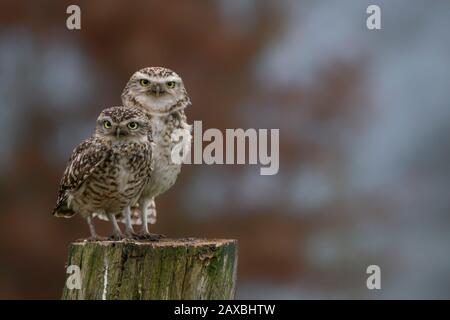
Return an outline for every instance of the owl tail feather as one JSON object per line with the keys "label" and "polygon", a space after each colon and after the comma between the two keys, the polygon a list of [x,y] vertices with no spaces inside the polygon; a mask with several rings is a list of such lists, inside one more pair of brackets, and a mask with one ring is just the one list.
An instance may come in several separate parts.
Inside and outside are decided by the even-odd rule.
{"label": "owl tail feather", "polygon": [[68,218],[69,218],[75,215],[76,214],[68,205],[67,198],[65,198],[60,201],[59,200],[56,206],[53,210],[53,216],[57,217]]}

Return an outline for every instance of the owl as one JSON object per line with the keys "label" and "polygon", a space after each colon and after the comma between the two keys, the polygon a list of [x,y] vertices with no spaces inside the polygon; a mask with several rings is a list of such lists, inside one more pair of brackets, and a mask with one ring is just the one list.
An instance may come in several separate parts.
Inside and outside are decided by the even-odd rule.
{"label": "owl", "polygon": [[149,233],[147,222],[156,223],[156,214],[155,197],[165,192],[174,184],[181,169],[181,162],[173,160],[173,152],[175,147],[183,143],[183,158],[189,154],[191,142],[191,126],[187,123],[184,110],[191,104],[190,100],[181,78],[174,71],[161,67],[148,67],[135,72],[128,81],[122,93],[122,102],[124,106],[144,111],[150,118],[153,147],[153,167],[152,174],[143,191],[133,212],[134,221],[138,224],[142,224],[142,234],[144,238],[151,239],[159,236]]}
{"label": "owl", "polygon": [[[114,240],[119,240],[125,237],[135,237],[130,212],[130,206],[135,205],[152,175],[152,147],[149,139],[151,128],[150,120],[145,113],[136,108],[112,107],[102,111],[98,118],[94,134],[75,148],[62,177],[56,206],[53,211],[54,216],[68,218],[78,214],[85,218],[89,226],[92,240],[103,240],[97,235],[92,219],[97,216],[102,219],[107,219],[112,223]],[[118,225],[116,217],[123,218],[125,223],[125,236]]]}

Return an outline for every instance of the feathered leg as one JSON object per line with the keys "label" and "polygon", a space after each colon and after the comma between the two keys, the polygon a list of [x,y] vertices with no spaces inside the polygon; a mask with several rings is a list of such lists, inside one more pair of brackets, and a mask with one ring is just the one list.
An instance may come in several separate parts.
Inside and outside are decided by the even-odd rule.
{"label": "feathered leg", "polygon": [[89,214],[86,218],[86,220],[89,226],[89,231],[90,229],[91,237],[87,239],[93,241],[99,241],[107,239],[104,237],[100,237],[96,232],[95,227],[93,223],[92,218]]}
{"label": "feathered leg", "polygon": [[149,203],[147,209],[148,210],[147,214],[148,218],[148,222],[151,224],[155,224],[157,219],[157,214],[155,200],[156,199],[152,198]]}
{"label": "feathered leg", "polygon": [[115,240],[120,240],[124,238],[126,238],[125,237],[121,231],[114,214],[108,213],[108,217],[111,222],[113,226],[113,234],[112,238]]}
{"label": "feathered leg", "polygon": [[140,199],[139,206],[140,212],[142,225],[141,230],[141,235],[143,236],[149,234],[148,225],[148,219],[147,212],[149,203],[148,199],[142,199],[141,201]]}
{"label": "feathered leg", "polygon": [[123,212],[123,216],[125,217],[125,224],[126,228],[125,231],[125,235],[130,238],[132,238],[136,236],[137,235],[134,231],[131,220],[131,212],[130,207],[126,207]]}
{"label": "feathered leg", "polygon": [[[139,201],[139,207],[142,225],[141,229],[141,233],[137,236],[137,239],[152,240],[150,241],[158,240],[164,237],[163,235],[150,233],[148,229],[148,222],[149,210],[155,209],[154,206],[154,198],[141,198]],[[149,208],[152,202],[153,202],[153,208]]]}

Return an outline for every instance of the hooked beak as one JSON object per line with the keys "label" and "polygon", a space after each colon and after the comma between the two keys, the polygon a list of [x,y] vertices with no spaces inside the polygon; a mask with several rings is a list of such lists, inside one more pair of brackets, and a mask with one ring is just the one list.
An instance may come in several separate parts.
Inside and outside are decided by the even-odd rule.
{"label": "hooked beak", "polygon": [[117,127],[116,132],[116,137],[119,138],[121,134],[120,127]]}
{"label": "hooked beak", "polygon": [[158,97],[166,92],[164,90],[161,85],[156,83],[157,84],[153,84],[150,89],[150,93],[155,96]]}

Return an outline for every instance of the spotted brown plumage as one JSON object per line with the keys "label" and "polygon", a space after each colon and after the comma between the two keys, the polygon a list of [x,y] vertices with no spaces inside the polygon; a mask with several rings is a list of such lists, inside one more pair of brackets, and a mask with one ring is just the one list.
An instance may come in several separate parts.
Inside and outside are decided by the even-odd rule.
{"label": "spotted brown plumage", "polygon": [[122,93],[122,102],[124,106],[145,111],[150,119],[153,144],[153,168],[152,175],[146,185],[138,202],[138,206],[134,208],[132,216],[136,218],[138,223],[142,223],[142,233],[152,239],[152,234],[148,232],[147,222],[156,223],[156,210],[154,198],[165,192],[174,184],[181,169],[181,164],[173,161],[172,152],[175,146],[179,144],[179,138],[183,137],[182,142],[185,155],[189,154],[191,141],[191,127],[187,122],[184,110],[191,104],[190,100],[181,78],[172,70],[161,67],[147,67],[136,72],[131,76]]}
{"label": "spotted brown plumage", "polygon": [[151,128],[148,116],[139,110],[122,107],[112,107],[103,111],[98,118],[95,132],[92,137],[84,141],[74,149],[62,178],[56,207],[52,213],[57,217],[70,217],[78,213],[87,219],[91,232],[92,238],[98,238],[91,220],[95,216],[112,221],[115,238],[122,238],[123,236],[117,224],[116,215],[125,220],[127,236],[134,236],[130,214],[130,206],[136,204],[152,173],[152,156],[151,143],[149,139]]}
{"label": "spotted brown plumage", "polygon": [[79,144],[74,150],[69,160],[68,165],[65,170],[61,181],[56,206],[53,211],[53,214],[58,217],[70,217],[77,213],[68,205],[68,197],[74,190],[78,190],[83,183],[93,173],[97,166],[103,162],[110,150],[98,139],[92,137]]}

